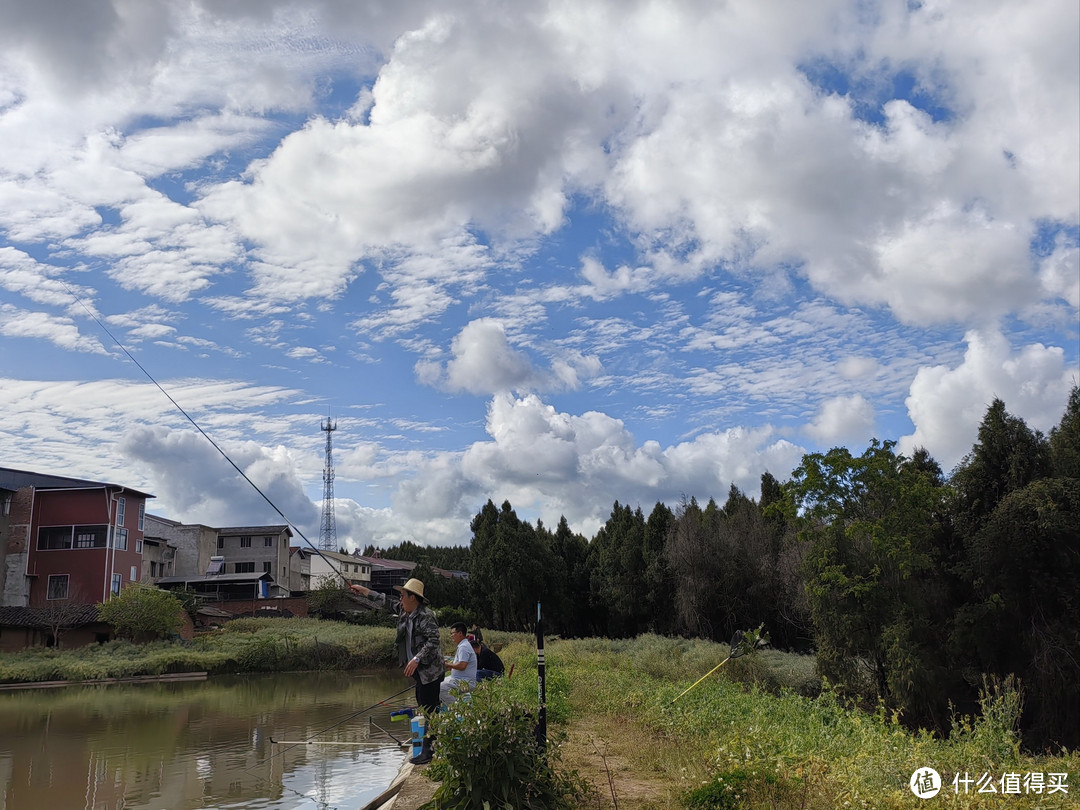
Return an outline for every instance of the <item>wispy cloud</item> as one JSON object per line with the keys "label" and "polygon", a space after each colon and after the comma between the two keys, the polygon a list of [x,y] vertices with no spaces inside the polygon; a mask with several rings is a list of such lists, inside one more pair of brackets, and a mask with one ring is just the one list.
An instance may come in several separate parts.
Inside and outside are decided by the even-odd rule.
{"label": "wispy cloud", "polygon": [[7,3],[0,8],[0,437],[7,462],[114,480],[119,471],[160,494],[160,508],[203,523],[225,517],[227,495],[257,515],[185,423],[86,315],[89,308],[304,523],[318,514],[323,450],[318,424],[329,408],[341,415],[339,517],[343,542],[465,542],[469,516],[490,496],[553,522],[564,513],[583,531],[596,526],[614,502],[723,496],[732,482],[752,493],[764,469],[783,478],[804,451],[879,437],[926,448],[948,469],[963,455],[994,395],[1042,431],[1053,426],[1080,371],[1077,319],[1080,302],[1080,5],[1062,0],[1009,4],[860,3],[855,0],[759,5],[600,0],[504,4],[498,12],[460,0],[378,4],[331,1],[108,3]]}

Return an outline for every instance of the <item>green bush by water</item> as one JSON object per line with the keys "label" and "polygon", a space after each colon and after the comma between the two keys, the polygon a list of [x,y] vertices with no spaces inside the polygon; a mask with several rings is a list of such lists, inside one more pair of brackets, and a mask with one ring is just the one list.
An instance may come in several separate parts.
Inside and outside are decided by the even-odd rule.
{"label": "green bush by water", "polygon": [[551,734],[546,745],[542,745],[536,734],[537,712],[534,680],[532,700],[521,700],[513,677],[483,681],[466,700],[460,700],[433,717],[430,732],[435,736],[437,757],[431,769],[431,777],[440,781],[433,800],[427,807],[440,810],[493,810],[504,808],[529,808],[539,810],[578,807],[584,786],[576,774],[558,769],[558,734]]}

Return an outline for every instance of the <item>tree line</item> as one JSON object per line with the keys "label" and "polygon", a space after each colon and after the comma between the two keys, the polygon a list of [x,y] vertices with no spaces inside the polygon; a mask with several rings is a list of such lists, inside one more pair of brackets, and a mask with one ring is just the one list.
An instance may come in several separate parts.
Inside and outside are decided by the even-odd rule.
{"label": "tree line", "polygon": [[924,449],[905,457],[892,441],[873,441],[860,456],[843,447],[806,455],[786,482],[764,473],[758,501],[732,486],[723,505],[685,497],[674,509],[657,502],[649,513],[616,501],[606,522],[590,540],[572,531],[563,517],[554,529],[519,519],[510,503],[487,502],[472,519],[470,547],[428,548],[413,544],[382,550],[385,557],[419,561],[418,576],[434,566],[470,572],[467,581],[428,576],[433,604],[458,607],[489,628],[530,630],[541,601],[548,632],[571,636],[631,637],[646,632],[727,640],[736,632],[764,624],[777,648],[815,652],[820,673],[847,693],[897,710],[906,724],[948,730],[954,712],[975,709],[980,689],[1013,675],[1020,680],[1025,702],[1023,731],[1030,746],[1080,745],[1080,388],[1073,388],[1060,423],[1045,437],[995,400],[984,415],[974,447],[948,476]]}

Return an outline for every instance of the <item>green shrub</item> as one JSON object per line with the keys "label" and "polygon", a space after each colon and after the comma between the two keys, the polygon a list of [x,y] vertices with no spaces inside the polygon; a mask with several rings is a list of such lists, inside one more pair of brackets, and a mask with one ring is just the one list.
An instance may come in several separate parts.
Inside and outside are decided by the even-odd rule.
{"label": "green shrub", "polygon": [[112,625],[120,637],[140,641],[146,641],[164,637],[175,632],[182,626],[184,609],[181,600],[171,593],[155,588],[133,583],[112,596],[103,604],[99,605],[99,616],[102,621]]}
{"label": "green shrub", "polygon": [[774,774],[764,771],[750,771],[743,768],[717,774],[715,781],[691,791],[683,797],[683,806],[691,810],[739,810],[748,806],[753,802],[775,800],[781,789],[780,779]]}
{"label": "green shrub", "polygon": [[436,758],[430,776],[441,781],[432,802],[424,807],[442,810],[501,810],[505,808],[530,808],[537,810],[579,807],[585,784],[575,773],[557,770],[558,751],[556,742],[550,741],[544,749],[535,736],[536,710],[512,696],[504,678],[485,682],[473,692],[469,699],[457,702],[431,719],[431,732],[436,738]]}

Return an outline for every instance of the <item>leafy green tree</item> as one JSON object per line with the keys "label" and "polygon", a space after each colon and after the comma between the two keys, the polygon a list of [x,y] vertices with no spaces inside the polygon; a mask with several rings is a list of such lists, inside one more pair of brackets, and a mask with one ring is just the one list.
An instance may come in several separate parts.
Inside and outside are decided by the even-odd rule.
{"label": "leafy green tree", "polygon": [[356,603],[350,598],[348,589],[344,586],[340,577],[328,574],[319,577],[314,587],[309,590],[306,596],[309,614],[325,618],[339,617],[347,610],[356,608]]}
{"label": "leafy green tree", "polygon": [[727,518],[712,498],[702,510],[694,497],[684,499],[675,513],[675,524],[665,551],[672,575],[679,586],[675,594],[676,615],[680,632],[723,641],[735,630],[737,607],[732,584],[737,577],[731,551],[721,540],[721,523]]}
{"label": "leafy green tree", "polygon": [[1080,653],[1080,601],[1077,584],[1080,579],[1080,482],[1075,461],[1080,455],[1080,396],[1074,388],[1060,424],[1052,430],[1048,447],[1042,444],[1041,437],[995,402],[981,425],[978,443],[953,478],[957,490],[963,554],[958,567],[970,589],[952,624],[954,662],[974,690],[984,674],[1019,676],[1025,692],[1024,730],[1032,746],[1051,744],[1080,745]]}
{"label": "leafy green tree", "polygon": [[505,605],[509,603],[510,594],[501,592],[502,584],[498,569],[508,561],[509,551],[505,546],[505,539],[499,535],[499,512],[490,498],[470,523],[472,538],[471,542],[473,565],[470,577],[471,603],[485,625],[489,626],[506,612]]}
{"label": "leafy green tree", "polygon": [[380,549],[369,543],[363,550],[363,556],[373,556],[377,553],[387,559],[414,562],[426,561],[432,567],[453,571],[469,572],[470,568],[471,551],[468,546],[423,546],[411,541],[403,541],[401,544]]}
{"label": "leafy green tree", "polygon": [[572,532],[564,515],[560,520],[554,532],[544,529],[537,530],[551,552],[552,566],[550,574],[550,587],[543,601],[544,614],[548,627],[554,632],[565,636],[574,637],[589,635],[592,631],[589,597],[590,570],[587,564],[589,552],[588,542],[581,534]]}
{"label": "leafy green tree", "polygon": [[177,631],[183,624],[183,606],[181,600],[171,593],[151,587],[133,583],[122,589],[119,594],[114,594],[103,604],[99,604],[99,616],[102,621],[112,625],[120,637],[138,641],[147,641],[165,637]]}
{"label": "leafy green tree", "polygon": [[605,634],[612,637],[635,636],[649,624],[649,606],[646,599],[645,518],[640,508],[633,510],[628,506],[622,506],[616,501],[608,520],[593,539],[591,547],[596,558],[591,581],[591,593],[598,607],[606,617]]}
{"label": "leafy green tree", "polygon": [[664,551],[669,535],[674,530],[675,518],[673,511],[661,502],[657,502],[647,520],[644,533],[645,589],[647,620],[653,632],[663,635],[675,634],[677,627],[674,608],[675,579]]}
{"label": "leafy green tree", "polygon": [[507,500],[499,510],[489,500],[472,521],[472,571],[470,575],[470,593],[475,609],[486,625],[500,629],[526,630],[535,626],[536,604],[543,599],[549,584],[553,561],[550,548],[542,542],[534,528],[528,523],[520,520]]}
{"label": "leafy green tree", "polygon": [[1008,413],[1002,400],[994,399],[980,425],[977,441],[972,450],[954,471],[951,480],[957,499],[952,510],[959,529],[966,536],[973,536],[1005,496],[1048,474],[1050,467],[1049,447],[1040,432],[1031,430],[1023,420]]}
{"label": "leafy green tree", "polygon": [[813,634],[811,614],[803,579],[803,568],[808,544],[799,539],[796,528],[797,508],[791,495],[775,477],[766,471],[761,477],[761,497],[759,509],[766,528],[769,559],[761,574],[764,587],[772,593],[771,616],[768,611],[762,614],[761,622],[770,628],[771,642],[779,648],[806,650],[811,647]]}
{"label": "leafy green tree", "polygon": [[1080,479],[1080,387],[1074,387],[1070,393],[1066,410],[1059,424],[1050,430],[1049,445],[1052,473],[1053,477]]}
{"label": "leafy green tree", "polygon": [[854,457],[844,447],[805,456],[787,485],[801,514],[800,535],[809,545],[805,562],[806,584],[818,649],[818,664],[823,674],[857,694],[870,693],[907,712],[909,719],[943,725],[948,685],[935,626],[943,595],[936,563],[936,546],[942,530],[940,519],[946,492],[938,476],[921,464],[894,453],[895,443],[874,440],[862,456]]}

